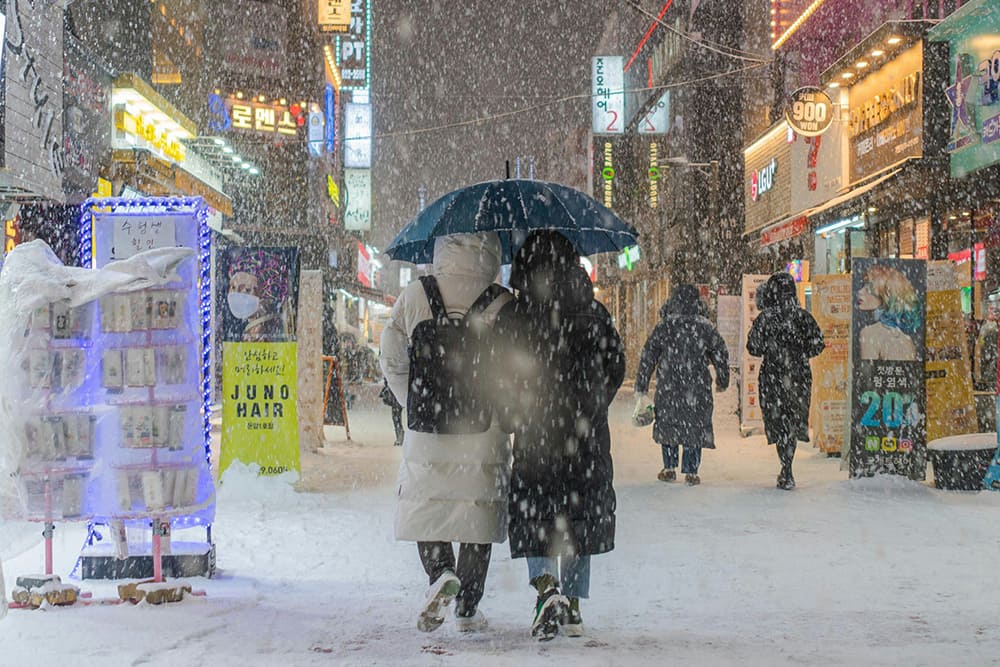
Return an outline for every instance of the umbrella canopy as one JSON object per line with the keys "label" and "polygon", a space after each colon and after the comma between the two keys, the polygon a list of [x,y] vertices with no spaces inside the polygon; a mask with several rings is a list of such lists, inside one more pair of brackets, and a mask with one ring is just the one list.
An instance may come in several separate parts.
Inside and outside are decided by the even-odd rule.
{"label": "umbrella canopy", "polygon": [[384,252],[394,259],[421,264],[432,262],[435,238],[453,234],[495,231],[499,234],[503,248],[503,263],[510,263],[516,248],[529,231],[536,229],[556,230],[567,237],[582,256],[617,251],[636,244],[637,232],[610,210],[588,195],[567,186],[535,180],[508,179],[480,183],[450,192],[429,205],[402,229]]}

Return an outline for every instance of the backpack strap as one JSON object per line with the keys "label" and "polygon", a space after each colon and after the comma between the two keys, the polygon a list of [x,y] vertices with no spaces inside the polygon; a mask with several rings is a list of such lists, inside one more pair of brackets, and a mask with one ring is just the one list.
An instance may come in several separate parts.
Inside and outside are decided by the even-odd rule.
{"label": "backpack strap", "polygon": [[504,287],[495,283],[491,283],[470,307],[465,316],[476,315],[480,314],[484,311],[498,298],[504,294],[508,293]]}
{"label": "backpack strap", "polygon": [[447,313],[444,302],[435,278],[431,275],[419,277],[429,304],[434,319],[439,322],[447,319]]}

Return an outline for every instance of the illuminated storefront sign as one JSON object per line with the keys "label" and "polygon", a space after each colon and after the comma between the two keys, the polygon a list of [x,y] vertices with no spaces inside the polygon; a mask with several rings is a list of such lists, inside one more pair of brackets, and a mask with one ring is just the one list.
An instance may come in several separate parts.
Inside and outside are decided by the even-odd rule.
{"label": "illuminated storefront sign", "polygon": [[789,167],[791,159],[791,143],[795,137],[783,119],[747,147],[744,152],[745,233],[753,232],[783,219],[791,213],[791,183]]}
{"label": "illuminated storefront sign", "polygon": [[351,0],[318,0],[318,24],[322,32],[345,32],[349,28],[351,9]]}
{"label": "illuminated storefront sign", "polygon": [[184,116],[143,81],[133,74],[125,74],[114,81],[111,95],[114,123],[114,131],[112,141],[114,148],[143,148],[171,162],[181,162],[185,161],[186,151],[180,140],[194,138],[197,126]]}
{"label": "illuminated storefront sign", "polygon": [[346,210],[344,216],[344,226],[347,231],[364,231],[370,229],[371,225],[371,169],[353,169],[349,168],[344,170],[344,188],[346,192]]}
{"label": "illuminated storefront sign", "polygon": [[852,183],[870,176],[909,157],[921,157],[923,147],[923,94],[922,89],[923,45],[919,43],[903,51],[900,55],[854,85],[849,90],[849,105],[848,138],[850,145],[849,179]]}
{"label": "illuminated storefront sign", "polygon": [[337,106],[337,92],[333,85],[328,83],[325,87],[324,100],[325,122],[325,145],[327,153],[334,153],[336,148],[336,130]]}
{"label": "illuminated storefront sign", "polygon": [[629,246],[624,249],[622,253],[618,254],[617,259],[617,263],[619,268],[631,271],[633,270],[634,265],[641,257],[639,246]]}
{"label": "illuminated storefront sign", "polygon": [[637,130],[639,134],[665,134],[669,131],[671,124],[670,109],[670,91],[668,90],[663,92],[657,102],[645,115],[638,123]]}
{"label": "illuminated storefront sign", "polygon": [[327,175],[327,193],[329,198],[334,205],[339,208],[340,204],[340,190],[338,185],[331,175]]}
{"label": "illuminated storefront sign", "polygon": [[14,247],[20,243],[21,239],[19,224],[19,219],[15,216],[5,221],[4,255],[8,254]]}
{"label": "illuminated storefront sign", "polygon": [[599,56],[592,59],[592,131],[596,134],[620,134],[624,132],[625,121],[624,70],[623,56]]}
{"label": "illuminated storefront sign", "polygon": [[344,152],[344,166],[351,168],[371,168],[372,146],[371,136],[372,122],[372,109],[370,104],[347,103],[345,107]]}
{"label": "illuminated storefront sign", "polygon": [[650,208],[655,209],[658,207],[658,184],[660,176],[658,157],[658,146],[656,141],[650,142],[648,154],[649,162],[649,166],[647,172],[647,180],[649,188],[649,196],[648,200]]}
{"label": "illuminated storefront sign", "polygon": [[791,220],[768,228],[761,233],[760,244],[763,247],[793,238],[804,232],[808,227],[808,219],[804,216],[799,216]]}
{"label": "illuminated storefront sign", "polygon": [[785,119],[796,133],[806,136],[816,136],[821,135],[829,128],[833,121],[834,113],[833,103],[829,96],[820,88],[810,86],[797,89],[791,95],[785,109]]}
{"label": "illuminated storefront sign", "polygon": [[751,176],[750,191],[750,196],[752,201],[756,201],[762,196],[773,188],[777,170],[777,160],[773,157],[768,164],[762,168],[753,172]]}
{"label": "illuminated storefront sign", "polygon": [[606,207],[611,208],[614,203],[613,191],[615,175],[613,156],[613,146],[611,142],[604,142],[603,149],[603,167],[601,171],[601,176],[603,183],[603,202]]}
{"label": "illuminated storefront sign", "polygon": [[369,13],[369,0],[351,0],[350,19],[346,35],[337,37],[335,50],[336,56],[336,64],[340,72],[342,90],[368,89],[370,79],[371,23]]}

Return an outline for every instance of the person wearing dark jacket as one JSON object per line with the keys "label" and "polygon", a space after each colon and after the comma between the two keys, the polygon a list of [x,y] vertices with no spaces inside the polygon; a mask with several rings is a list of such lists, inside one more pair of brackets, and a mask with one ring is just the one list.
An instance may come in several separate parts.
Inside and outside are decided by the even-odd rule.
{"label": "person wearing dark jacket", "polygon": [[715,369],[717,391],[724,391],[729,385],[729,364],[728,353],[724,340],[706,316],[706,309],[695,287],[689,284],[678,285],[660,312],[661,320],[652,331],[642,350],[635,386],[637,415],[650,405],[646,395],[654,369],[657,379],[654,406],[654,441],[661,445],[664,466],[657,478],[667,483],[675,480],[680,444],[684,446],[682,468],[688,486],[701,483],[698,474],[702,448],[714,448],[712,380],[708,367],[710,363]]}
{"label": "person wearing dark jacket", "polygon": [[581,636],[583,631],[578,599],[589,597],[590,557],[614,549],[616,503],[607,410],[624,377],[624,357],[621,342],[607,310],[594,299],[592,286],[571,243],[555,231],[536,231],[529,234],[513,261],[510,281],[517,298],[502,309],[496,323],[495,372],[501,428],[514,434],[512,471],[509,496],[509,537],[512,558],[527,557],[530,583],[538,592],[531,635],[541,640],[552,639],[560,630],[569,636]]}
{"label": "person wearing dark jacket", "polygon": [[776,445],[781,467],[777,482],[777,488],[789,490],[795,487],[792,466],[797,440],[809,441],[808,422],[812,379],[809,358],[819,355],[825,347],[823,336],[814,318],[798,305],[794,279],[788,273],[780,272],[771,276],[758,292],[758,305],[761,309],[749,332],[746,347],[749,354],[763,358],[759,374],[760,401],[768,442]]}

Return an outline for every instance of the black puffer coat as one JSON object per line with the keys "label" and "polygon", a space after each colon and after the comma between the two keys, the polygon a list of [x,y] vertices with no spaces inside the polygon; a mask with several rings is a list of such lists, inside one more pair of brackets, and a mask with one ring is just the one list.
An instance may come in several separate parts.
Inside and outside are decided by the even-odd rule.
{"label": "black puffer coat", "polygon": [[768,442],[772,444],[792,440],[808,441],[808,423],[812,377],[808,359],[821,353],[825,347],[822,334],[813,316],[798,306],[794,279],[788,273],[776,273],[770,277],[758,294],[761,311],[749,331],[746,348],[749,353],[763,358],[759,374],[760,400]]}
{"label": "black puffer coat", "polygon": [[717,385],[721,391],[729,385],[729,359],[724,340],[704,314],[705,310],[696,288],[691,285],[679,285],[660,311],[661,320],[651,333],[642,350],[635,387],[636,393],[646,393],[655,368],[657,383],[654,403],[655,417],[653,437],[657,443],[690,447],[714,448],[712,379],[708,369],[709,362],[715,369]]}
{"label": "black puffer coat", "polygon": [[594,299],[591,285],[569,241],[554,233],[532,233],[516,256],[512,269],[511,282],[519,297],[499,312],[495,327],[496,344],[494,359],[498,390],[498,416],[504,429],[514,433],[514,455],[509,497],[509,534],[512,557],[599,554],[614,549],[616,497],[615,499],[607,409],[624,377],[624,358],[621,342],[606,309]]}

